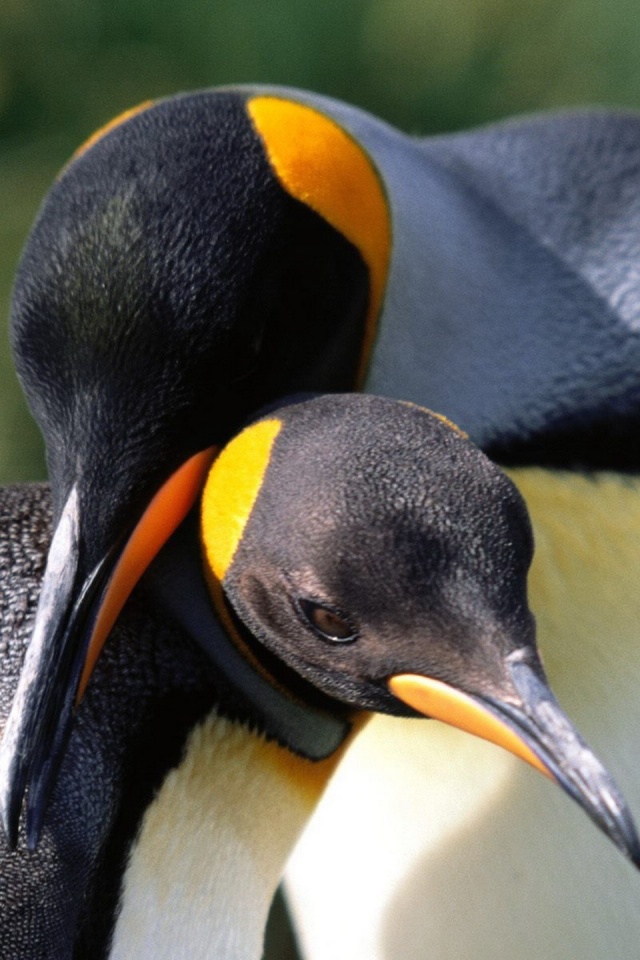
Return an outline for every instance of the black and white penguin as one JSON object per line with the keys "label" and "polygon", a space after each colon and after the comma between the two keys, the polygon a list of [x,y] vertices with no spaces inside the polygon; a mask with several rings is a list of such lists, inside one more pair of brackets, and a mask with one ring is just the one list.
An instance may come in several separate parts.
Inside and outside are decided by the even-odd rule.
{"label": "black and white penguin", "polygon": [[[82,760],[81,718],[91,713],[91,675],[105,640],[135,582],[192,508],[215,452],[260,405],[298,390],[337,391],[358,386],[424,403],[457,420],[476,443],[504,461],[559,466],[634,466],[635,384],[629,372],[638,346],[623,309],[602,315],[601,300],[570,262],[555,255],[552,236],[542,238],[510,215],[509,172],[519,162],[535,195],[526,138],[545,144],[548,125],[426,142],[416,141],[345,105],[290,91],[246,89],[186,96],[139,108],[104,130],[78,153],[49,195],[25,251],[15,287],[12,333],[17,363],[31,406],[45,433],[52,485],[54,532],[31,644],[5,730],[0,764],[4,817],[9,839],[15,841],[23,795],[27,792],[26,839],[31,847],[55,825],[52,862],[84,896],[61,924],[71,945],[81,920],[92,931],[91,908],[103,882],[114,906],[126,853],[151,794],[177,759],[185,736],[205,707],[181,709],[170,750],[157,752],[150,777],[137,767],[138,797],[121,826],[126,780],[116,780],[142,742],[116,739],[113,795],[106,807],[83,794],[90,811],[92,842],[78,840],[76,818],[70,819],[66,771]],[[503,740],[508,704],[549,702],[533,655],[505,663],[505,657],[531,646],[531,626],[509,645],[496,629],[482,669],[467,639],[470,675],[454,657],[432,671],[401,660],[366,661],[376,682],[394,676],[377,702],[367,672],[361,678],[291,654],[291,632],[268,629],[235,583],[235,563],[218,578],[250,635],[323,693],[297,709],[285,692],[273,699],[273,688],[257,662],[238,696],[209,691],[202,700],[225,705],[232,720],[260,717],[268,734],[322,764],[338,753],[349,726],[334,701],[367,708],[411,709],[495,731],[494,698],[502,704],[497,738]],[[558,779],[582,800],[634,859],[636,840],[618,797],[586,800],[589,760],[576,768],[521,726],[529,708],[522,707],[511,746]],[[199,626],[169,601],[195,539],[187,523],[188,550],[169,546],[169,578],[160,555],[150,588],[188,633],[199,634]],[[339,601],[299,597],[296,624],[315,615],[350,628],[358,618]],[[224,690],[242,688],[248,657],[231,655]],[[125,892],[111,956],[127,956],[131,941],[119,939],[128,917]],[[539,193],[564,157],[549,148]],[[150,711],[165,700],[165,680],[151,684]],[[603,134],[621,120],[600,116],[590,123]],[[527,551],[517,561],[521,612]],[[155,914],[170,920],[168,901],[159,897]],[[614,437],[605,433],[612,409],[619,415]],[[106,856],[118,822],[117,858]],[[22,899],[20,912],[33,923],[32,902]],[[571,199],[561,193],[558,208],[573,210]],[[496,663],[511,686],[500,691]],[[376,610],[377,587],[363,591]],[[567,133],[581,122],[555,121]],[[77,704],[77,729],[65,750]],[[25,855],[8,855],[24,871]],[[507,172],[493,177],[496,157]],[[209,648],[206,659],[225,675]],[[359,651],[356,642],[330,648]]]}

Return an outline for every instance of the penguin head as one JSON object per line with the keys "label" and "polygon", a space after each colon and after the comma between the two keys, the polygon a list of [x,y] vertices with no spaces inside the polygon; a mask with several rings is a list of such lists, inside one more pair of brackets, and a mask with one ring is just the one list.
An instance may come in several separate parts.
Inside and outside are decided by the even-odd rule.
{"label": "penguin head", "polygon": [[535,644],[535,624],[527,602],[527,575],[534,548],[526,506],[511,481],[452,424],[443,418],[413,405],[371,396],[335,394],[292,404],[251,424],[224,449],[212,467],[203,492],[201,535],[207,573],[214,596],[221,590],[249,639],[252,654],[268,671],[274,659],[340,705],[401,715],[423,715],[438,718],[503,745],[561,785],[634,861],[640,852],[626,804],[608,774],[563,714],[549,689]]}
{"label": "penguin head", "polygon": [[[370,286],[364,252],[308,204],[301,202],[279,181],[253,113],[264,99],[230,92],[182,96],[134,109],[80,149],[49,192],[27,242],[15,282],[11,322],[12,342],[17,369],[33,412],[45,436],[56,521],[75,486],[81,515],[91,519],[81,525],[83,575],[87,575],[145,506],[153,492],[193,453],[230,438],[254,409],[277,396],[296,389],[351,389],[360,357]],[[337,161],[335,179],[344,175]]]}
{"label": "penguin head", "polygon": [[296,404],[247,428],[227,446],[213,466],[203,493],[202,535],[208,563],[244,624],[274,653],[329,695],[365,708],[397,712],[397,703],[384,682],[390,674],[414,670],[459,685],[481,676],[489,691],[494,674],[499,684],[502,660],[517,648],[533,645],[534,625],[526,600],[526,577],[532,554],[532,535],[525,505],[511,481],[452,425],[421,408],[377,397],[332,395]]}

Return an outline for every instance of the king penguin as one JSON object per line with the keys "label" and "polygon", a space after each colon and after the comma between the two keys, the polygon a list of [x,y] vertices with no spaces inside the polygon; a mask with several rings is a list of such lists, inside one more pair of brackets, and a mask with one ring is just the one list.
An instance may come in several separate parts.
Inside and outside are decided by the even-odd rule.
{"label": "king penguin", "polygon": [[[5,827],[14,844],[24,795],[28,796],[23,827],[28,847],[50,834],[50,869],[64,877],[68,914],[47,903],[49,927],[41,925],[31,897],[7,897],[24,928],[39,929],[41,956],[65,957],[96,930],[91,915],[105,889],[114,909],[103,911],[101,950],[108,950],[122,869],[142,813],[162,779],[169,791],[187,732],[211,703],[211,691],[170,711],[173,688],[214,684],[226,668],[233,689],[245,687],[226,711],[246,719],[246,697],[261,704],[266,733],[319,764],[337,756],[348,732],[336,702],[353,707],[411,709],[495,731],[495,702],[502,703],[497,740],[516,727],[510,746],[585,800],[592,775],[601,784],[590,812],[635,860],[635,836],[616,790],[562,720],[554,731],[584,757],[573,777],[540,734],[537,739],[509,714],[522,701],[552,707],[534,655],[504,662],[532,642],[521,612],[517,651],[495,626],[489,631],[511,686],[506,692],[470,653],[469,674],[447,640],[447,618],[437,615],[446,662],[437,666],[390,660],[382,646],[355,665],[375,670],[374,681],[395,677],[379,701],[354,666],[332,672],[296,651],[255,612],[261,608],[282,627],[282,613],[263,590],[249,605],[223,563],[222,583],[244,628],[315,690],[296,709],[247,642],[226,666],[199,633],[198,601],[172,602],[196,540],[188,517],[215,454],[257,407],[295,391],[337,391],[358,387],[428,405],[461,423],[474,442],[499,459],[526,464],[602,466],[633,468],[635,383],[630,375],[638,345],[626,312],[602,311],[597,258],[591,264],[596,292],[582,281],[579,243],[574,244],[575,263],[554,253],[552,238],[522,227],[503,200],[513,154],[527,171],[533,141],[547,159],[536,185],[570,210],[573,197],[553,193],[550,171],[562,170],[562,150],[550,147],[565,137],[601,157],[632,119],[601,115],[535,123],[520,130],[421,143],[352,108],[299,92],[258,88],[191,95],[141,107],[104,129],[78,152],[46,200],[23,256],[14,295],[12,336],[20,377],[47,442],[54,529],[30,645],[5,728],[0,766]],[[81,732],[99,726],[90,690],[114,690],[108,671],[116,652],[97,658],[134,584],[177,529],[149,572],[152,593],[171,608],[168,623],[151,608],[154,638],[179,628],[198,642],[210,669],[190,670],[203,654],[195,648],[176,672],[149,653],[152,678],[140,682],[151,711],[139,720],[133,753],[117,696],[110,695],[121,726],[106,762],[112,797],[99,801],[80,771],[90,763]],[[33,592],[44,516],[43,494],[31,497],[35,520],[27,520],[19,496],[11,502],[7,543],[27,537],[26,557],[34,562],[24,581]],[[356,640],[352,614],[311,592],[296,613],[333,639]],[[39,883],[21,849],[9,854],[24,885]],[[124,893],[111,956],[129,956],[118,937],[128,917]],[[123,766],[137,783],[136,802],[125,812]],[[171,734],[163,749],[153,734],[154,716],[162,712]],[[209,908],[190,896],[183,931]],[[146,876],[161,874],[162,848],[154,847]],[[611,408],[620,427],[608,447],[603,441]],[[255,956],[231,944],[216,949],[226,957]],[[183,597],[202,579],[191,566]],[[496,159],[503,163],[505,183],[492,176]],[[156,750],[141,750],[140,728]],[[71,816],[79,797],[87,818]],[[627,154],[619,157],[620,180],[626,173]],[[21,934],[23,955],[35,953]],[[155,915],[169,909],[160,897]]]}

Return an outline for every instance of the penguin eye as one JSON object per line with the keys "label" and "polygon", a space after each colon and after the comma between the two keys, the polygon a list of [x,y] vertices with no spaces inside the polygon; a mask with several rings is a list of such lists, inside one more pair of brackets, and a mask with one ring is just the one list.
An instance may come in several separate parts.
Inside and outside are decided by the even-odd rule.
{"label": "penguin eye", "polygon": [[316,602],[300,598],[298,602],[298,606],[305,619],[315,632],[325,639],[335,643],[344,643],[351,642],[357,639],[357,632],[349,622],[333,610]]}

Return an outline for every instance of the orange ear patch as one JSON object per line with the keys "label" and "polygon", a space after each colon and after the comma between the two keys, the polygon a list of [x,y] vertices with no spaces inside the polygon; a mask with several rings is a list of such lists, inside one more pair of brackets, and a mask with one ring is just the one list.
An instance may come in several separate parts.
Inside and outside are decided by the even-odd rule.
{"label": "orange ear patch", "polygon": [[382,306],[387,278],[391,243],[391,226],[389,208],[383,185],[371,159],[361,146],[333,120],[311,107],[276,97],[264,96],[248,100],[247,109],[256,129],[264,144],[271,165],[282,186],[293,196],[318,213],[358,249],[370,272],[370,297],[358,381],[362,383],[375,337],[377,320]]}

